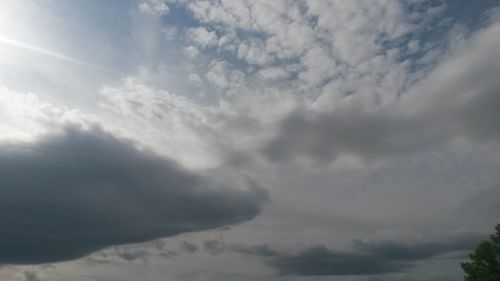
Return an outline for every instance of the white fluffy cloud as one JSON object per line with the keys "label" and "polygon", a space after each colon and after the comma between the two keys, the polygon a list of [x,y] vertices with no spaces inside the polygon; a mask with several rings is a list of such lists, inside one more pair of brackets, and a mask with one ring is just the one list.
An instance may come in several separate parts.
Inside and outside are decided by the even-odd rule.
{"label": "white fluffy cloud", "polygon": [[[406,3],[394,1],[378,1],[368,4],[363,1],[275,1],[271,3],[263,1],[213,1],[203,0],[190,2],[187,7],[203,25],[195,30],[200,30],[199,42],[200,46],[215,46],[234,55],[248,65],[245,73],[249,81],[262,79],[269,81],[288,78],[290,86],[308,95],[348,95],[355,93],[366,96],[372,104],[392,102],[405,88],[411,81],[409,66],[413,62],[405,59],[406,55],[416,53],[417,40],[413,40],[411,44],[404,44],[409,36],[417,34],[424,28],[426,23],[431,21],[439,14],[413,8],[417,3],[410,2]],[[217,36],[208,34],[206,27],[216,28],[221,36],[216,44]],[[229,85],[222,80],[213,77],[218,87]],[[217,60],[226,60],[228,56],[220,56]],[[324,103],[329,98],[322,98]]]}
{"label": "white fluffy cloud", "polygon": [[66,123],[79,123],[82,125],[96,121],[91,114],[85,114],[78,110],[55,105],[40,98],[36,95],[32,93],[26,93],[13,90],[3,86],[0,90],[0,118],[2,121],[0,125],[0,141],[20,141],[18,140],[28,141],[39,135],[50,131],[50,127],[60,126]]}
{"label": "white fluffy cloud", "polygon": [[217,44],[218,38],[215,32],[214,31],[210,31],[203,27],[198,27],[196,28],[190,28],[187,32],[188,37],[196,44],[203,48],[215,46]]}
{"label": "white fluffy cloud", "polygon": [[138,4],[138,8],[141,13],[158,16],[165,15],[169,13],[168,1],[164,0],[140,0]]}

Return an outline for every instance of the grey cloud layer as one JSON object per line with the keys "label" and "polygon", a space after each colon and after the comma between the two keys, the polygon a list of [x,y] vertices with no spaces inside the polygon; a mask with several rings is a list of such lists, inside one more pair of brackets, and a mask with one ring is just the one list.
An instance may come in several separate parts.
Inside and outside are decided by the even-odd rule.
{"label": "grey cloud layer", "polygon": [[500,120],[500,84],[498,80],[500,73],[500,63],[495,58],[500,56],[500,42],[497,35],[500,31],[500,24],[496,23],[472,37],[467,45],[433,71],[428,77],[415,85],[401,96],[397,102],[375,109],[367,109],[355,95],[338,110],[319,112],[292,112],[282,123],[277,137],[262,149],[269,159],[277,161],[285,160],[299,156],[305,156],[321,162],[328,162],[343,154],[355,155],[365,159],[376,159],[383,156],[407,153],[437,146],[459,138],[464,138],[475,143],[488,142],[498,143],[500,137],[498,127]]}
{"label": "grey cloud layer", "polygon": [[146,151],[138,150],[133,144],[115,137],[99,129],[81,129],[68,127],[61,133],[46,136],[31,144],[12,143],[0,145],[0,213],[2,217],[0,224],[0,263],[23,264],[53,262],[78,258],[107,246],[144,241],[156,238],[175,235],[185,232],[205,230],[249,220],[258,214],[268,195],[258,187],[239,188],[216,184],[214,180],[184,170],[173,162]]}
{"label": "grey cloud layer", "polygon": [[237,244],[228,244],[215,240],[207,240],[204,244],[205,251],[211,254],[216,255],[226,251],[231,251],[246,255],[261,257],[265,259],[266,263],[277,270],[283,275],[313,276],[348,275],[370,275],[401,272],[412,267],[412,262],[430,258],[447,253],[469,250],[482,238],[476,235],[466,235],[459,237],[453,237],[446,241],[408,244],[389,240],[380,242],[363,242],[355,239],[353,246],[354,251],[350,252],[333,250],[323,246],[308,247],[296,253],[276,249],[267,245],[250,246]]}
{"label": "grey cloud layer", "polygon": [[[135,0],[127,6],[111,0],[90,4],[86,0],[32,5],[31,1],[12,0],[47,9],[43,17],[27,16],[12,25],[41,26],[28,33],[12,34],[33,43],[76,54],[113,67],[118,73],[108,75],[69,71],[67,65],[21,63],[16,55],[5,57],[16,66],[0,69],[6,79],[0,90],[0,140],[34,136],[64,122],[97,122],[109,131],[137,141],[189,168],[206,169],[235,178],[256,177],[273,193],[273,203],[260,218],[222,233],[181,234],[188,242],[177,243],[178,238],[109,247],[75,262],[59,264],[52,272],[26,271],[23,279],[70,280],[91,278],[105,280],[305,280],[314,279],[365,280],[458,280],[461,275],[456,250],[470,250],[476,238],[403,244],[386,238],[403,239],[469,230],[484,231],[500,214],[500,190],[498,184],[500,101],[500,58],[499,24],[488,20],[486,10],[499,2],[461,5],[467,0],[450,1],[338,0]],[[39,263],[76,258],[106,246],[141,241],[242,222],[257,215],[266,196],[260,189],[236,189],[228,180],[187,171],[170,161],[135,148],[132,144],[98,130],[83,131],[72,129],[58,135],[47,136],[32,144],[0,143],[0,263]],[[221,255],[207,257],[198,243],[208,235],[224,236],[225,243],[207,241],[204,251]],[[378,242],[348,242],[357,235],[369,235]],[[326,246],[280,248],[276,243]],[[338,160],[334,165],[314,166],[300,165],[310,160],[325,164]],[[477,6],[474,18],[466,16],[465,6]],[[84,23],[86,32],[66,33]],[[46,79],[32,78],[46,68]],[[62,19],[53,24],[43,24],[46,18]],[[477,26],[460,22],[481,21],[482,30]],[[22,279],[1,274],[0,280]],[[348,275],[331,277],[303,277],[312,275]],[[433,278],[451,273],[453,278]],[[7,19],[16,17],[9,9]],[[358,166],[357,158],[367,161]]]}
{"label": "grey cloud layer", "polygon": [[417,136],[420,125],[417,120],[402,119],[383,113],[360,114],[353,109],[353,112],[337,112],[329,114],[319,114],[311,118],[301,112],[294,112],[285,119],[281,126],[279,135],[264,148],[263,152],[270,159],[274,161],[284,161],[297,155],[305,155],[319,162],[328,162],[343,154],[355,154],[370,159],[385,155],[411,151],[417,149],[419,145],[424,145],[421,141],[417,143],[413,137]]}

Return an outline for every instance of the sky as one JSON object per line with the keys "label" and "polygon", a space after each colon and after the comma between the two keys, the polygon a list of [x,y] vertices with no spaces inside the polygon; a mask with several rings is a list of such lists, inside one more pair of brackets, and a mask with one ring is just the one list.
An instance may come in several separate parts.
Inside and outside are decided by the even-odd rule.
{"label": "sky", "polygon": [[107,280],[112,281],[452,281],[464,279],[460,264],[480,241],[492,233],[500,212],[500,0],[370,0],[107,0],[1,0],[0,5],[0,280],[19,281]]}

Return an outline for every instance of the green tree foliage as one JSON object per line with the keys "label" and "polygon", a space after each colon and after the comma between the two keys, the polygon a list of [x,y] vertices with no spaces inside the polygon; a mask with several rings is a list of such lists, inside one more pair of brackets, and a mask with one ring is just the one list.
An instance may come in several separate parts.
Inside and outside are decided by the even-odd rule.
{"label": "green tree foliage", "polygon": [[465,273],[464,281],[500,281],[500,223],[496,227],[496,233],[490,236],[491,241],[482,241],[473,252],[469,256],[471,262],[462,263],[461,266]]}

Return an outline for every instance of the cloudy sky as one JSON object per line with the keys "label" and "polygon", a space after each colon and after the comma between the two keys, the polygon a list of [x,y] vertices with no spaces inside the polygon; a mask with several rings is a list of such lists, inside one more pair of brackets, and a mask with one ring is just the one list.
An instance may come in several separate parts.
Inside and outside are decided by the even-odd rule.
{"label": "cloudy sky", "polygon": [[19,281],[115,281],[451,281],[463,279],[459,264],[500,220],[500,0],[433,0],[106,0],[1,0],[0,9],[0,280]]}

